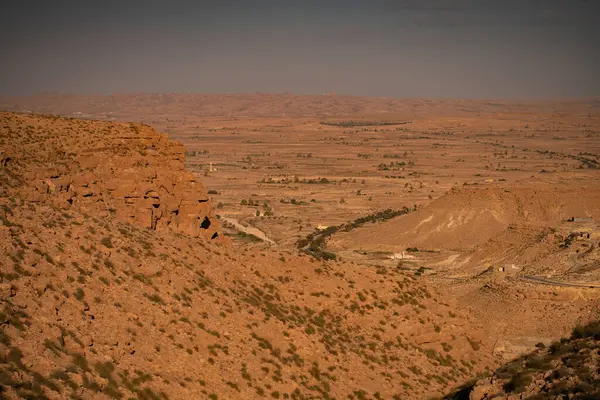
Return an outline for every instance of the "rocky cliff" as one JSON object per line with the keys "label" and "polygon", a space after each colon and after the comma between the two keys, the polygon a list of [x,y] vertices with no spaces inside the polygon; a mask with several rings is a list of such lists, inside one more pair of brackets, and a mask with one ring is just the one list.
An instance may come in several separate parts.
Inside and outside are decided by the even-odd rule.
{"label": "rocky cliff", "polygon": [[177,232],[214,239],[219,239],[219,224],[213,217],[211,204],[201,183],[189,172],[184,169],[184,147],[145,125],[97,122],[44,116],[2,113],[0,118],[3,129],[0,158],[0,190],[3,195],[15,195],[30,202],[51,204],[60,208],[75,208],[84,213],[102,218],[128,222],[157,231],[168,229]]}

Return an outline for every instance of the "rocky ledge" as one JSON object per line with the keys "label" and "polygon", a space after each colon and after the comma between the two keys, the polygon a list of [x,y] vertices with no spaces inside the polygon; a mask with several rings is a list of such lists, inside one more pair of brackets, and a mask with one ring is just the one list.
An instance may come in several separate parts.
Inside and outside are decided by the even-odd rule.
{"label": "rocky ledge", "polygon": [[19,197],[31,202],[51,204],[61,208],[74,207],[86,214],[128,222],[154,230],[169,229],[173,231],[220,241],[219,224],[214,218],[212,205],[203,186],[184,166],[185,151],[183,145],[169,140],[167,135],[159,133],[147,125],[102,122],[58,117],[8,113],[0,113],[0,190],[0,194]]}

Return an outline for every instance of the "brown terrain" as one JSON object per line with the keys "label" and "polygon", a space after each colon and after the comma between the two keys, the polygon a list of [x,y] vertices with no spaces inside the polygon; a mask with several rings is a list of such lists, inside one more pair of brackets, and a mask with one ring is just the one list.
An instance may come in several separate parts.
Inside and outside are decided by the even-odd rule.
{"label": "brown terrain", "polygon": [[[454,398],[552,398],[566,393],[595,394],[588,386],[599,385],[597,334],[555,342],[578,326],[600,319],[600,101],[535,102],[403,100],[340,96],[151,94],[92,96],[46,94],[32,97],[0,98],[0,130],[1,276],[0,396],[4,398],[115,398],[162,399],[194,398],[387,399]],[[477,377],[481,380],[462,391],[452,391]],[[555,343],[570,343],[556,354]],[[532,357],[539,361],[535,369],[527,364]]]}
{"label": "brown terrain", "polygon": [[532,400],[557,399],[566,398],[584,400],[600,399],[600,371],[597,367],[600,363],[600,324],[597,322],[576,328],[569,339],[561,339],[547,347],[542,343],[538,343],[536,351],[521,356],[500,368],[490,377],[486,377],[472,384],[467,384],[452,394],[457,397],[469,390],[471,398],[484,399],[498,398],[517,399],[526,398]]}

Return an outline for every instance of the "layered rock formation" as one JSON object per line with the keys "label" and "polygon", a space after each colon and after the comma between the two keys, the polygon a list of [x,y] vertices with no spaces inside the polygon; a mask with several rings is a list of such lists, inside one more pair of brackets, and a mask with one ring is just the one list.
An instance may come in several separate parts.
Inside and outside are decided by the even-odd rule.
{"label": "layered rock formation", "polygon": [[7,135],[2,137],[3,143],[0,164],[3,171],[0,191],[16,194],[30,202],[53,204],[58,207],[75,208],[86,214],[129,222],[154,230],[170,229],[177,232],[214,239],[219,239],[219,223],[213,219],[212,207],[202,184],[198,182],[192,174],[184,169],[185,148],[179,143],[169,141],[166,135],[158,133],[148,126],[133,124],[110,124],[93,121],[70,120],[48,116],[34,116],[2,113],[0,117]]}

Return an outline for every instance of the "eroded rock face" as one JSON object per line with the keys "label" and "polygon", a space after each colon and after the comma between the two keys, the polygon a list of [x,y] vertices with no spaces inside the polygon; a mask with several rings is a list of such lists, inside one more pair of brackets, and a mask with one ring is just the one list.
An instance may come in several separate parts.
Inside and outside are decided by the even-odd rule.
{"label": "eroded rock face", "polygon": [[0,161],[2,190],[31,202],[46,203],[65,208],[74,207],[88,214],[129,222],[154,230],[170,229],[177,232],[219,240],[219,223],[214,218],[212,206],[203,186],[191,173],[184,169],[184,146],[144,125],[87,121],[63,118],[4,113],[0,114],[2,134]]}

